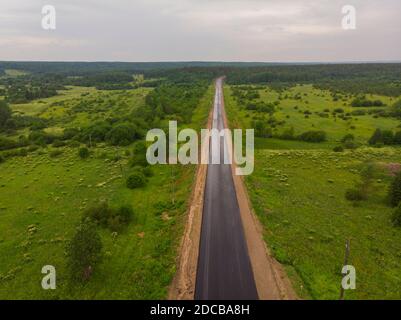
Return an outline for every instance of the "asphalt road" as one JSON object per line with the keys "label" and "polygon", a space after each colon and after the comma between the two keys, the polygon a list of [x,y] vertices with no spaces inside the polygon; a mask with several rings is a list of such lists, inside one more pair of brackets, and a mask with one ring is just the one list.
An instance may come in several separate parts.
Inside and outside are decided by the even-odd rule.
{"label": "asphalt road", "polygon": [[[197,271],[195,294],[195,299],[200,300],[242,299],[249,300],[258,299],[257,291],[251,266],[245,238],[230,165],[223,163],[224,137],[222,137],[220,150],[221,164],[209,164],[208,167],[205,190],[200,247]],[[213,127],[220,130],[224,128],[221,105],[223,100],[222,85],[222,79],[216,81],[216,90],[213,114]],[[209,163],[213,156],[211,151]],[[215,150],[210,143],[211,150]]]}

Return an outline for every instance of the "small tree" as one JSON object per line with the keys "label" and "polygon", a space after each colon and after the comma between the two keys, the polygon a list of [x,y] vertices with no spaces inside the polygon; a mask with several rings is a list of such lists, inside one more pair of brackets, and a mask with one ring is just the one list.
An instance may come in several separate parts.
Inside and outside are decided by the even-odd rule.
{"label": "small tree", "polygon": [[391,184],[389,190],[389,199],[391,206],[396,207],[400,203],[401,199],[401,172],[398,172]]}
{"label": "small tree", "polygon": [[86,220],[80,224],[75,233],[67,248],[68,263],[67,262],[70,273],[72,279],[79,281],[88,281],[95,267],[101,260],[102,243],[95,224],[89,220]]}
{"label": "small tree", "polygon": [[133,173],[127,178],[126,184],[129,189],[133,189],[138,188],[145,186],[146,182],[146,178],[142,172],[138,171]]}
{"label": "small tree", "polygon": [[83,147],[78,150],[78,154],[81,159],[85,159],[89,157],[89,149],[85,147]]}
{"label": "small tree", "polygon": [[382,132],[380,129],[376,129],[372,136],[371,137],[368,142],[371,145],[375,145],[379,143],[383,143],[383,139]]}

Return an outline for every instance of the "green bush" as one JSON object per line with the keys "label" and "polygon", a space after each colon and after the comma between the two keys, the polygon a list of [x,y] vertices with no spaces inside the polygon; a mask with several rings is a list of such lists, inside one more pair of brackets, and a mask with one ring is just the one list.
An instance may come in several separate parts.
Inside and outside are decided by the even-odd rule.
{"label": "green bush", "polygon": [[376,129],[372,136],[371,137],[368,141],[369,144],[371,145],[375,145],[379,143],[383,143],[382,132],[380,129]]}
{"label": "green bush", "polygon": [[346,134],[341,140],[342,143],[345,143],[350,141],[354,141],[355,138],[353,134]]}
{"label": "green bush", "polygon": [[393,225],[397,227],[401,227],[401,202],[396,209],[394,211],[392,217],[392,221]]}
{"label": "green bush", "polygon": [[326,141],[326,133],[323,131],[316,131],[313,130],[302,133],[298,138],[300,139],[300,140],[308,142],[313,142],[317,143],[318,142],[322,142]]}
{"label": "green bush", "polygon": [[140,137],[141,134],[135,125],[128,123],[121,123],[116,125],[108,132],[106,136],[106,140],[113,145],[117,145],[124,146],[128,145]]}
{"label": "green bush", "polygon": [[125,205],[122,206],[117,209],[109,206],[107,202],[102,201],[101,203],[93,207],[89,208],[84,212],[83,217],[83,221],[88,220],[95,222],[101,226],[107,228],[111,229],[113,231],[117,231],[121,230],[124,226],[129,224],[134,218],[134,212],[131,206]]}
{"label": "green bush", "polygon": [[145,176],[148,177],[152,177],[154,174],[152,168],[149,166],[145,167],[143,167],[142,171]]}
{"label": "green bush", "polygon": [[60,140],[54,140],[53,145],[52,143],[52,147],[57,148],[65,146],[66,144],[64,141]]}
{"label": "green bush", "polygon": [[83,220],[89,219],[93,221],[94,221],[102,226],[107,227],[107,224],[109,217],[113,215],[112,211],[109,207],[107,202],[101,201],[98,205],[91,207],[86,210],[83,215]]}
{"label": "green bush", "polygon": [[6,162],[5,161],[5,160],[4,156],[0,154],[0,163]]}
{"label": "green bush", "polygon": [[19,147],[19,143],[11,139],[0,137],[0,150],[7,150]]}
{"label": "green bush", "polygon": [[272,137],[272,130],[265,121],[259,120],[253,122],[253,126],[255,131],[255,136],[258,137],[264,138],[268,138]]}
{"label": "green bush", "polygon": [[391,206],[394,207],[398,206],[401,200],[401,172],[398,172],[396,176],[394,178],[390,186],[388,194],[390,203]]}
{"label": "green bush", "polygon": [[78,154],[81,159],[85,159],[89,157],[89,149],[85,147],[81,147],[83,148],[79,148],[78,153]]}
{"label": "green bush", "polygon": [[36,144],[42,146],[53,143],[54,139],[55,141],[55,136],[54,136],[43,131],[37,130],[39,131],[34,131],[30,133],[29,138],[30,141],[34,144]]}
{"label": "green bush", "polygon": [[63,151],[61,150],[52,150],[49,155],[52,159],[53,158],[57,157],[62,154],[63,154]]}
{"label": "green bush", "polygon": [[146,157],[147,147],[145,142],[143,141],[138,141],[135,145],[133,150],[133,154],[130,164],[131,162],[131,166],[141,166],[145,167],[149,165]]}
{"label": "green bush", "polygon": [[360,189],[356,188],[354,189],[350,189],[346,190],[345,197],[347,200],[352,201],[361,201],[366,199],[366,197]]}
{"label": "green bush", "polygon": [[333,151],[336,152],[343,152],[344,150],[345,149],[341,146],[337,146],[333,148]]}
{"label": "green bush", "polygon": [[133,173],[127,178],[126,182],[126,186],[130,189],[133,189],[142,187],[146,185],[146,178],[144,174],[140,171],[138,171]]}
{"label": "green bush", "polygon": [[132,206],[124,205],[126,206],[122,206],[116,211],[115,216],[117,216],[119,217],[122,224],[128,224],[132,221],[134,220],[134,212]]}
{"label": "green bush", "polygon": [[66,128],[63,133],[63,140],[68,140],[72,139],[77,136],[78,136],[79,132],[79,130],[75,128]]}
{"label": "green bush", "polygon": [[67,264],[70,274],[71,279],[78,281],[88,281],[95,268],[101,260],[102,256],[102,243],[95,224],[88,219],[80,224],[67,247]]}

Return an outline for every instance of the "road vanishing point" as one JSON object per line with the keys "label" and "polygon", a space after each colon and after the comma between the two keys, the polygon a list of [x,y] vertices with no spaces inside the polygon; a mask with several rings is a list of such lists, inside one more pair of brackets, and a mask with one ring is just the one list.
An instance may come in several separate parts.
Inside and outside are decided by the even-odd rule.
{"label": "road vanishing point", "polygon": [[[220,137],[220,164],[212,164],[211,143],[209,145],[209,161],[204,196],[204,201],[200,244],[196,279],[195,300],[257,300],[258,296],[242,223],[239,207],[230,164],[224,164],[224,151],[225,137]],[[220,130],[225,128],[223,117],[224,108],[223,79],[219,77],[216,81],[212,128]]]}

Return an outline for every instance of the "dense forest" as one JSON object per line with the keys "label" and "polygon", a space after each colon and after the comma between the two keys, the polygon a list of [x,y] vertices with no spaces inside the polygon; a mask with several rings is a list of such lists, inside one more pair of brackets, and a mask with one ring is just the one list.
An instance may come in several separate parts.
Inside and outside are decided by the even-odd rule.
{"label": "dense forest", "polygon": [[4,86],[3,91],[9,102],[18,103],[51,96],[67,85],[91,86],[104,90],[118,90],[129,89],[140,86],[158,86],[162,81],[137,83],[133,81],[133,74],[143,74],[146,79],[163,79],[173,83],[187,83],[200,80],[210,81],[218,76],[225,75],[228,84],[269,84],[277,88],[284,88],[295,84],[310,83],[321,89],[354,94],[365,93],[371,93],[389,96],[401,96],[401,63],[383,64],[305,64],[301,65],[285,64],[250,63],[189,62],[155,63],[121,63],[95,62],[91,63],[81,62],[0,62],[0,71],[8,69],[18,70],[26,72],[25,76],[11,77],[4,76],[0,77],[0,85]]}

